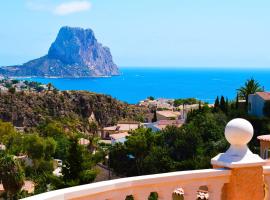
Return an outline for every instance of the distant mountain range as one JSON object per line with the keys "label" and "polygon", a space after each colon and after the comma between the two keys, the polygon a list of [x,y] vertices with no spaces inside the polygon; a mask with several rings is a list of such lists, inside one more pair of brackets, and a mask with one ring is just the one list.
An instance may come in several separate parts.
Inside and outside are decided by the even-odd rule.
{"label": "distant mountain range", "polygon": [[40,58],[32,60],[22,65],[8,66],[0,67],[0,75],[8,77],[29,77],[27,76],[36,77],[68,77],[72,78],[79,77],[95,77],[119,75],[119,69],[113,61],[112,56],[108,47],[105,47],[97,41],[92,30],[91,29],[87,29],[68,27],[62,27],[59,32],[55,41],[54,41],[49,49],[48,54]]}

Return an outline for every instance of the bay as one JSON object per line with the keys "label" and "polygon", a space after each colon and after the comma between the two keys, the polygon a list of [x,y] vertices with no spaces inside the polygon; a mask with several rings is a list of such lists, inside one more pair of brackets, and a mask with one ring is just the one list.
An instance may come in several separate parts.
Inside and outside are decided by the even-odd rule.
{"label": "bay", "polygon": [[51,83],[61,90],[85,90],[109,95],[123,101],[130,103],[137,103],[141,100],[146,98],[149,96],[153,96],[156,98],[182,98],[193,97],[209,103],[213,103],[217,95],[223,95],[231,100],[236,97],[236,89],[243,85],[248,78],[256,78],[264,88],[266,90],[270,89],[270,69],[250,69],[236,68],[232,69],[220,68],[192,68],[150,67],[122,67],[120,68],[122,75],[113,77],[93,78],[26,78],[29,80],[37,81],[46,84]]}

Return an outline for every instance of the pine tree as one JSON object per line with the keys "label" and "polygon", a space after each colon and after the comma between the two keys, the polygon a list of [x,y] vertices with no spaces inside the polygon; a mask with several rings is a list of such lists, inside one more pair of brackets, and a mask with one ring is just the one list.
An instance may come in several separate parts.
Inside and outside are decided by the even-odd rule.
{"label": "pine tree", "polygon": [[78,179],[79,177],[80,172],[83,170],[83,162],[82,151],[81,147],[78,143],[78,140],[74,138],[73,137],[70,141],[70,147],[68,151],[68,154],[67,159],[63,168],[63,177],[65,181],[74,180]]}
{"label": "pine tree", "polygon": [[221,96],[220,103],[220,108],[224,113],[226,110],[226,104],[224,96]]}
{"label": "pine tree", "polygon": [[8,199],[15,199],[16,194],[20,191],[24,183],[24,174],[22,169],[18,161],[13,158],[13,156],[0,152],[0,173],[1,171],[0,178],[4,188],[7,193]]}
{"label": "pine tree", "polygon": [[154,110],[154,115],[152,119],[152,122],[156,122],[157,121],[157,117],[156,110]]}
{"label": "pine tree", "polygon": [[217,95],[217,97],[214,104],[214,111],[217,111],[218,110],[220,106],[219,98]]}
{"label": "pine tree", "polygon": [[239,108],[239,96],[237,92],[236,101],[236,106],[235,104],[236,110]]}
{"label": "pine tree", "polygon": [[226,96],[225,108],[225,112],[227,115],[229,108],[229,102],[227,97]]}

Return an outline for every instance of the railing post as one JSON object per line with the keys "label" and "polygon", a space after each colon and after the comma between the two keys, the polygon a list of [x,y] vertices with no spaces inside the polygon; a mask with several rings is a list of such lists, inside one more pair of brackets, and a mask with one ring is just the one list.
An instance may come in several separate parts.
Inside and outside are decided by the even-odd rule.
{"label": "railing post", "polygon": [[219,154],[211,160],[211,164],[215,167],[221,167],[230,168],[232,173],[231,172],[230,182],[224,185],[222,196],[222,200],[245,200],[249,199],[256,200],[260,200],[264,199],[263,180],[263,170],[264,160],[257,155],[252,153],[247,146],[248,142],[252,139],[253,133],[253,128],[251,124],[246,120],[238,118],[230,121],[227,125],[225,129],[225,136],[227,140],[231,145],[229,149],[224,153]]}

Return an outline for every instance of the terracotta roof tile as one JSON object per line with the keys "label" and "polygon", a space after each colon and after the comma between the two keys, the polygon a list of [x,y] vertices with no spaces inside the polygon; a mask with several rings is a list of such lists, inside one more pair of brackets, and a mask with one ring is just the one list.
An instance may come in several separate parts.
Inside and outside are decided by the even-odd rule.
{"label": "terracotta roof tile", "polygon": [[258,95],[265,100],[270,100],[270,92],[256,92],[257,96]]}

